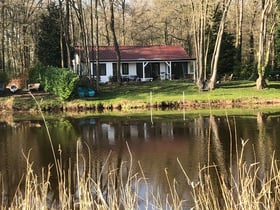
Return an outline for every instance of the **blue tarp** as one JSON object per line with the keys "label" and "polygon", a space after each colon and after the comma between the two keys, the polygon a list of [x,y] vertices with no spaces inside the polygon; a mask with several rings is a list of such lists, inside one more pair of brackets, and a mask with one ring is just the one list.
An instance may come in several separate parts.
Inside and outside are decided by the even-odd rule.
{"label": "blue tarp", "polygon": [[95,91],[93,89],[85,87],[79,87],[78,89],[78,93],[79,97],[86,97],[84,96],[93,97],[95,95]]}

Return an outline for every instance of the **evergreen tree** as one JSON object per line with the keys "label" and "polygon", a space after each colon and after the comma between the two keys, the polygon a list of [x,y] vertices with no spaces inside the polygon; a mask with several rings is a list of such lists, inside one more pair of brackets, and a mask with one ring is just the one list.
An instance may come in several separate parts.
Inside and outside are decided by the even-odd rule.
{"label": "evergreen tree", "polygon": [[[60,14],[61,12],[58,6],[53,2],[48,5],[47,12],[46,14],[41,15],[41,19],[39,25],[39,30],[38,39],[37,43],[36,48],[37,57],[39,61],[43,66],[47,66],[62,67],[61,64],[60,34],[61,32],[61,22]],[[63,37],[63,46],[65,46],[65,40]],[[65,56],[66,54],[66,50],[64,54]],[[64,58],[64,61],[66,61],[66,58]],[[66,47],[63,48],[66,49]]]}
{"label": "evergreen tree", "polygon": [[279,70],[280,70],[280,25],[277,25],[277,26],[275,34],[275,40],[274,47],[275,53],[274,51],[275,56],[274,65],[274,69]]}

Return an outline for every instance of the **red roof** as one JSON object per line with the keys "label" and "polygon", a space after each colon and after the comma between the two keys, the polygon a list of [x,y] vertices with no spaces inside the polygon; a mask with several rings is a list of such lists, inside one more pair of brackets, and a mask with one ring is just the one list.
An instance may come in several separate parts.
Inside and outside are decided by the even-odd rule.
{"label": "red roof", "polygon": [[[166,61],[179,60],[188,60],[193,59],[185,52],[184,48],[178,45],[166,45],[164,46],[121,46],[119,47],[122,61],[153,60],[162,60]],[[102,61],[115,61],[116,59],[116,55],[113,46],[100,46],[99,49],[99,60]],[[95,56],[91,56],[91,60],[95,60]]]}

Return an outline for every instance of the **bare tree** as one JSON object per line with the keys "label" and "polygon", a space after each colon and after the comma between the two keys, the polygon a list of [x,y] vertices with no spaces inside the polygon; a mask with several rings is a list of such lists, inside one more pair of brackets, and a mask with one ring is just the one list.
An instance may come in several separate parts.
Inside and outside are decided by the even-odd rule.
{"label": "bare tree", "polygon": [[95,64],[96,68],[96,91],[99,91],[99,77],[100,79],[99,70],[99,22],[98,7],[99,3],[98,5],[98,0],[95,0],[95,28],[96,40],[95,45],[96,43],[95,50],[95,58],[96,66]]}
{"label": "bare tree", "polygon": [[1,45],[1,55],[2,69],[6,70],[12,76],[26,76],[34,58],[34,33],[36,25],[36,21],[39,13],[41,12],[42,6],[42,0],[16,0],[10,1],[2,0],[1,3]]}
{"label": "bare tree", "polygon": [[20,23],[19,27],[23,30],[18,32],[22,35],[19,41],[19,42],[23,44],[19,45],[21,46],[19,53],[19,59],[21,63],[21,66],[19,66],[19,71],[21,74],[25,74],[29,70],[31,63],[32,58],[31,57],[34,46],[33,42],[32,41],[32,24],[36,17],[36,13],[38,14],[39,9],[41,9],[42,4],[42,0],[33,0],[29,1],[25,0],[21,1],[19,14],[21,14],[17,17],[21,20]]}
{"label": "bare tree", "polygon": [[5,33],[6,23],[5,25],[6,21],[6,17],[5,12],[6,14],[6,10],[5,8],[6,4],[5,0],[1,0],[1,68],[4,72],[6,70],[5,67],[5,61],[6,63],[5,56]]}
{"label": "bare tree", "polygon": [[65,40],[65,44],[67,56],[67,67],[70,68],[71,68],[71,58],[70,47],[71,43],[70,38],[70,28],[69,30],[70,24],[70,0],[65,0],[65,7],[66,13],[62,23],[63,23],[62,30],[63,28],[63,33]]}
{"label": "bare tree", "polygon": [[[235,35],[235,46],[238,52],[234,59],[241,64],[246,62],[242,69],[250,67],[250,71],[257,69],[258,75],[257,85],[258,89],[264,88],[264,72],[271,60],[271,50],[274,43],[274,32],[277,19],[276,13],[277,5],[277,0],[199,0],[166,0],[148,1],[137,0],[133,1],[121,0],[98,0],[97,2],[80,0],[58,0],[61,13],[61,61],[67,57],[67,64],[62,62],[62,66],[71,66],[71,45],[81,45],[84,50],[85,65],[88,76],[91,76],[90,68],[90,45],[98,49],[97,45],[114,45],[116,56],[120,60],[119,44],[147,45],[160,44],[182,44],[190,53],[195,51],[196,63],[196,84],[201,90],[205,85],[204,81],[211,76],[207,87],[211,89],[215,88],[221,43],[224,29],[227,23],[227,32]],[[0,20],[1,34],[0,51],[1,63],[0,68],[16,75],[27,73],[34,60],[37,29],[36,18],[45,10],[43,0],[0,0],[1,15]],[[209,53],[211,34],[207,31],[211,31],[214,24],[211,16],[217,7],[222,11],[222,18],[218,24],[219,28],[213,55]],[[117,77],[120,82],[120,62],[117,66]],[[228,13],[234,17],[225,21]],[[65,39],[66,45],[62,45],[62,39]],[[95,61],[99,60],[97,50]],[[232,1],[235,7],[230,7]],[[258,63],[257,68],[253,65]],[[208,64],[211,59],[211,66]],[[242,14],[246,10],[246,15]],[[161,11],[160,15],[157,11]]]}
{"label": "bare tree", "polygon": [[203,0],[198,3],[193,0],[191,0],[192,16],[192,28],[195,47],[196,63],[196,83],[198,87],[200,90],[205,88],[205,82],[207,78],[207,59],[209,44],[209,37],[207,37],[206,32],[207,25],[209,17],[209,11],[210,5],[208,1],[209,0]]}
{"label": "bare tree", "polygon": [[110,4],[110,12],[111,16],[110,21],[110,27],[112,34],[113,37],[113,41],[115,52],[117,59],[117,81],[120,85],[121,81],[120,66],[120,64],[121,58],[119,46],[115,30],[115,24],[114,7],[115,1],[113,0],[109,0]]}
{"label": "bare tree", "polygon": [[85,67],[87,72],[87,76],[89,77],[89,80],[91,76],[90,67],[89,49],[88,38],[88,32],[86,26],[84,15],[84,12],[82,0],[78,0],[78,2],[76,3],[72,0],[72,5],[76,13],[76,14],[79,24],[81,31],[81,35],[82,43],[84,51],[85,63]]}
{"label": "bare tree", "polygon": [[[271,50],[272,38],[274,34],[276,22],[275,12],[271,11],[276,8],[277,8],[276,2],[275,5],[273,0],[262,0],[261,9],[261,19],[260,26],[259,39],[258,60],[258,67],[257,65],[258,73],[258,78],[256,82],[256,87],[258,90],[263,89],[266,85],[264,78],[265,71],[268,64]],[[268,20],[270,14],[272,17],[272,23],[270,28],[270,32],[268,32]]]}
{"label": "bare tree", "polygon": [[157,41],[160,37],[159,35],[161,30],[156,22],[158,18],[159,13],[153,10],[157,7],[149,5],[148,4],[148,3],[144,1],[130,1],[129,6],[126,11],[127,11],[126,24],[126,43],[129,43],[135,45],[148,45],[152,43],[155,44],[159,44],[162,43]]}
{"label": "bare tree", "polygon": [[122,12],[122,30],[121,28],[122,36],[122,44],[125,45],[126,45],[126,37],[125,22],[125,16],[126,4],[126,0],[122,0],[120,1]]}
{"label": "bare tree", "polygon": [[217,71],[218,71],[217,67],[219,59],[221,45],[222,37],[224,32],[224,28],[228,11],[229,8],[231,3],[231,0],[227,0],[225,3],[223,10],[223,14],[221,19],[219,28],[216,40],[214,51],[212,56],[211,65],[211,69],[212,75],[209,82],[209,87],[211,90],[215,88],[216,81],[217,75]]}
{"label": "bare tree", "polygon": [[237,51],[236,54],[236,59],[240,66],[241,69],[242,67],[242,59],[241,61],[242,55],[242,41],[243,23],[243,7],[244,5],[243,0],[237,0],[235,1],[236,7],[236,33],[235,38],[236,36],[235,43],[235,47]]}
{"label": "bare tree", "polygon": [[63,41],[64,33],[64,27],[65,23],[64,22],[64,18],[62,2],[63,1],[59,0],[59,6],[60,10],[59,8],[60,14],[60,47],[61,63],[61,67],[64,68],[64,45]]}
{"label": "bare tree", "polygon": [[106,45],[109,46],[110,44],[110,38],[109,27],[109,23],[106,10],[107,9],[106,6],[105,0],[100,0],[100,5],[102,9],[103,13],[103,15],[105,31]]}

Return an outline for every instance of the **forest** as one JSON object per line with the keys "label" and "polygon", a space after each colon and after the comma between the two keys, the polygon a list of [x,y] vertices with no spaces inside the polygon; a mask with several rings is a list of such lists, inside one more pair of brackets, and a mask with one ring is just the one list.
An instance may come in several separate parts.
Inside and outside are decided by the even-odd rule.
{"label": "forest", "polygon": [[[277,75],[280,70],[280,27],[278,23],[279,13],[279,0],[1,0],[0,5],[1,14],[0,19],[0,77],[17,78],[28,78],[30,69],[39,64],[45,66],[53,66],[61,68],[71,68],[71,61],[73,57],[73,50],[76,45],[84,48],[86,60],[89,63],[89,48],[95,45],[98,52],[98,46],[114,46],[117,56],[121,45],[182,45],[190,56],[196,58],[197,86],[201,88],[203,83],[207,80],[209,89],[214,89],[221,75],[232,74],[238,79],[248,79],[256,81],[257,90],[266,88],[266,78],[276,79],[270,75]],[[98,61],[98,53],[96,53],[96,61]]]}

